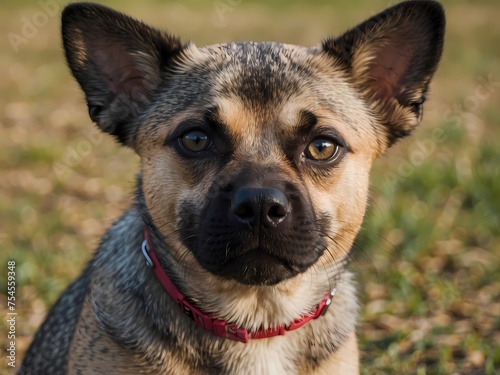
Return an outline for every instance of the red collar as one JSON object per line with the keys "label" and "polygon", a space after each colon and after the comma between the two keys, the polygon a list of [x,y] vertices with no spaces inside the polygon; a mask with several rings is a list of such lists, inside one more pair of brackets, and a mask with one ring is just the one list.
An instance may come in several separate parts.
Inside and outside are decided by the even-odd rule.
{"label": "red collar", "polygon": [[272,337],[280,335],[285,335],[286,331],[291,331],[301,327],[311,320],[316,319],[327,311],[332,299],[336,292],[335,288],[330,292],[324,298],[313,311],[296,319],[290,324],[271,328],[252,331],[247,330],[213,317],[205,313],[187,300],[186,296],[181,293],[167,275],[161,266],[157,257],[150,243],[148,232],[144,228],[144,235],[145,239],[142,244],[142,251],[146,259],[148,265],[153,271],[159,281],[173,300],[177,303],[183,312],[193,320],[197,325],[206,330],[214,332],[216,336],[246,343],[251,339],[256,339]]}

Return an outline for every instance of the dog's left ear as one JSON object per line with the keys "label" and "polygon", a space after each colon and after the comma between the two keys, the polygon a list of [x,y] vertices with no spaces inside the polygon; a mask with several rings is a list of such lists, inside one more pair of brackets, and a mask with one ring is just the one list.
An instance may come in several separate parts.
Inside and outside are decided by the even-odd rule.
{"label": "dog's left ear", "polygon": [[326,40],[322,46],[325,52],[336,59],[352,78],[354,84],[385,128],[387,146],[392,145],[398,138],[408,135],[420,122],[422,114],[422,107],[431,77],[436,69],[442,53],[445,24],[445,18],[442,6],[435,1],[418,0],[400,3],[369,19],[338,38]]}

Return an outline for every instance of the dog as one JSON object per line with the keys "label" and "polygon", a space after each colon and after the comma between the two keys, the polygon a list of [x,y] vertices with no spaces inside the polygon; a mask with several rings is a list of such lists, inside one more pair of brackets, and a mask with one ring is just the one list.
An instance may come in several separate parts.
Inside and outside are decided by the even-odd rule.
{"label": "dog", "polygon": [[72,3],[62,13],[62,37],[67,63],[86,96],[90,118],[104,131],[140,154],[141,164],[134,203],[106,232],[96,253],[81,276],[62,294],[38,331],[24,359],[21,374],[359,374],[359,357],[355,329],[358,311],[355,284],[349,265],[353,244],[365,214],[370,166],[376,158],[419,124],[428,87],[442,54],[445,19],[442,6],[436,1],[409,1],[396,4],[344,33],[310,48],[271,42],[244,42],[198,47],[106,7],[88,3]]}

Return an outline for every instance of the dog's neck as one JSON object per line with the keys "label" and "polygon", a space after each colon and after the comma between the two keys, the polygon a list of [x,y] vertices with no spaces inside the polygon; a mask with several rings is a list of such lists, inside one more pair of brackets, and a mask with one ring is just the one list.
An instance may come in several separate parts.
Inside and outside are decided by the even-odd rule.
{"label": "dog's neck", "polygon": [[148,266],[152,269],[158,280],[170,296],[177,304],[183,313],[190,317],[197,325],[206,330],[213,332],[216,336],[246,343],[251,339],[260,339],[283,335],[288,331],[292,331],[301,327],[310,321],[318,318],[326,312],[332,301],[332,299],[336,293],[336,287],[329,291],[326,295],[319,303],[314,310],[299,317],[289,324],[265,329],[261,329],[250,331],[207,314],[190,302],[188,298],[183,294],[179,290],[176,286],[170,279],[162,267],[156,255],[149,239],[148,231],[144,228],[144,240],[142,244],[142,252],[146,260]]}

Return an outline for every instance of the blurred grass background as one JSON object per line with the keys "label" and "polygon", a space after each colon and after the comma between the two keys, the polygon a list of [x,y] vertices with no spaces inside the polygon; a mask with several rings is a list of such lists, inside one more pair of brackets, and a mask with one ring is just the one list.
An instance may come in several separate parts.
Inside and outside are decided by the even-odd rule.
{"label": "blurred grass background", "polygon": [[[443,61],[432,85],[422,125],[411,138],[400,142],[375,164],[372,175],[371,200],[366,221],[356,243],[357,255],[352,267],[358,275],[362,307],[358,333],[364,374],[500,374],[500,115],[500,3],[496,0],[449,0],[443,2],[447,11],[448,25]],[[65,65],[59,38],[59,14],[63,2],[22,0],[4,1],[0,15],[0,267],[0,347],[7,348],[6,271],[9,258],[17,262],[17,364],[48,309],[69,282],[78,275],[93,252],[107,226],[130,204],[138,158],[131,151],[118,147],[112,139],[99,134],[89,120],[82,95]],[[192,0],[177,3],[155,0],[139,2],[111,0],[104,3],[202,45],[235,40],[274,40],[312,46],[327,36],[337,34],[396,2],[375,0],[302,1]],[[9,32],[25,38],[13,49]],[[0,373],[8,371],[3,350]],[[22,29],[27,22],[35,22],[35,30]],[[55,3],[56,13],[40,4]]]}

